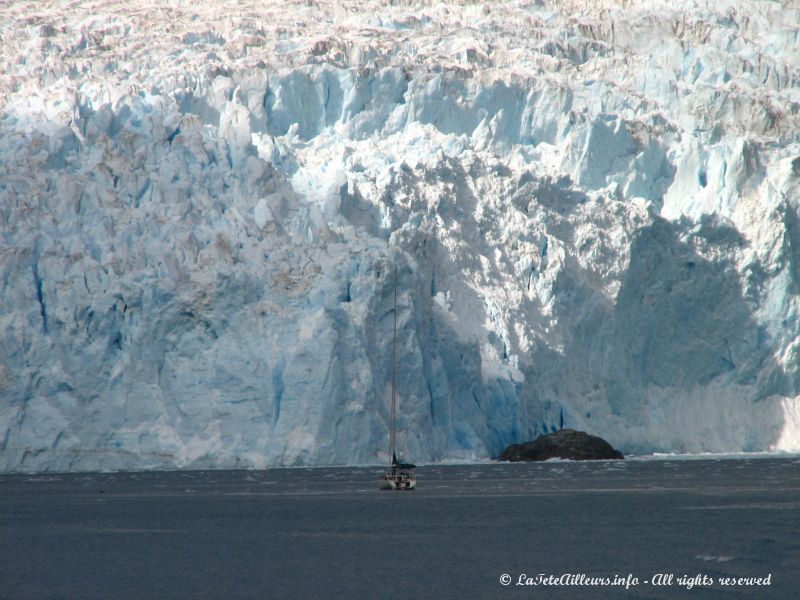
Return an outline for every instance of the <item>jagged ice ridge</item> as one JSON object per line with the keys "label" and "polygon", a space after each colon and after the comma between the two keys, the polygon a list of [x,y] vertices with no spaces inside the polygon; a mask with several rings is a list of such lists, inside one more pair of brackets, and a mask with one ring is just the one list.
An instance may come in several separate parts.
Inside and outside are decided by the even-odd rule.
{"label": "jagged ice ridge", "polygon": [[564,426],[599,434],[625,453],[800,451],[799,291],[800,279],[800,11],[787,2],[466,2],[213,2],[181,6],[100,0],[90,3],[20,2],[0,6],[0,468],[5,471],[374,463],[386,460],[394,267],[398,274],[399,450],[412,461],[475,460],[496,456],[506,446]]}

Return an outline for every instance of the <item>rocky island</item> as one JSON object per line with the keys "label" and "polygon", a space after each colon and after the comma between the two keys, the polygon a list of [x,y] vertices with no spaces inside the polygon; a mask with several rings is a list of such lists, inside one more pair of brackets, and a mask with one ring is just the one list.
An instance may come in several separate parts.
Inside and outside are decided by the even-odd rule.
{"label": "rocky island", "polygon": [[593,460],[624,459],[623,454],[614,448],[602,438],[571,429],[563,429],[553,433],[540,436],[535,441],[509,445],[500,456],[498,460],[507,461],[543,461],[554,458],[577,460]]}

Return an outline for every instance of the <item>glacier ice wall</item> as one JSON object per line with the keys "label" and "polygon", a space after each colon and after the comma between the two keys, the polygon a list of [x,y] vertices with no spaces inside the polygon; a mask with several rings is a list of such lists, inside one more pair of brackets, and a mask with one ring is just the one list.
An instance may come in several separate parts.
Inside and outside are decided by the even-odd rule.
{"label": "glacier ice wall", "polygon": [[2,470],[27,470],[375,463],[386,459],[394,276],[397,268],[400,452],[415,461],[471,460],[495,456],[507,445],[565,425],[601,435],[626,452],[720,452],[800,450],[799,296],[800,276],[800,11],[787,3],[615,2],[391,3],[363,0],[330,7],[313,2],[211,3],[179,8],[146,3],[136,10],[109,1],[82,6],[21,2],[0,7],[0,458]]}

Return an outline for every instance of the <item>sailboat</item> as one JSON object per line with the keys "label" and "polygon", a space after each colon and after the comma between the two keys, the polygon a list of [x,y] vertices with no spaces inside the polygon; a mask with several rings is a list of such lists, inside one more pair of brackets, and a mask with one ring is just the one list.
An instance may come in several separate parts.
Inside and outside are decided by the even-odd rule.
{"label": "sailboat", "polygon": [[389,468],[381,477],[382,488],[393,490],[413,490],[416,486],[415,464],[399,462],[396,456],[396,360],[397,334],[397,271],[395,265],[394,276],[394,322],[392,352],[391,410],[390,450],[391,462]]}

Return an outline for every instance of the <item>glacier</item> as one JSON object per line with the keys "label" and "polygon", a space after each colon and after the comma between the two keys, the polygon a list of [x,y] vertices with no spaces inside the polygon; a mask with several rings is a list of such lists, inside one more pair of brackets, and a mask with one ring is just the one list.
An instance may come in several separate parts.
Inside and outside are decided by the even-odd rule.
{"label": "glacier", "polygon": [[394,277],[397,268],[399,450],[416,462],[475,461],[497,456],[504,447],[565,426],[600,435],[626,454],[800,451],[800,10],[788,2],[538,1],[482,2],[214,2],[170,6],[150,0],[129,6],[108,0],[66,5],[49,0],[0,5],[0,471],[372,464],[387,461]]}

